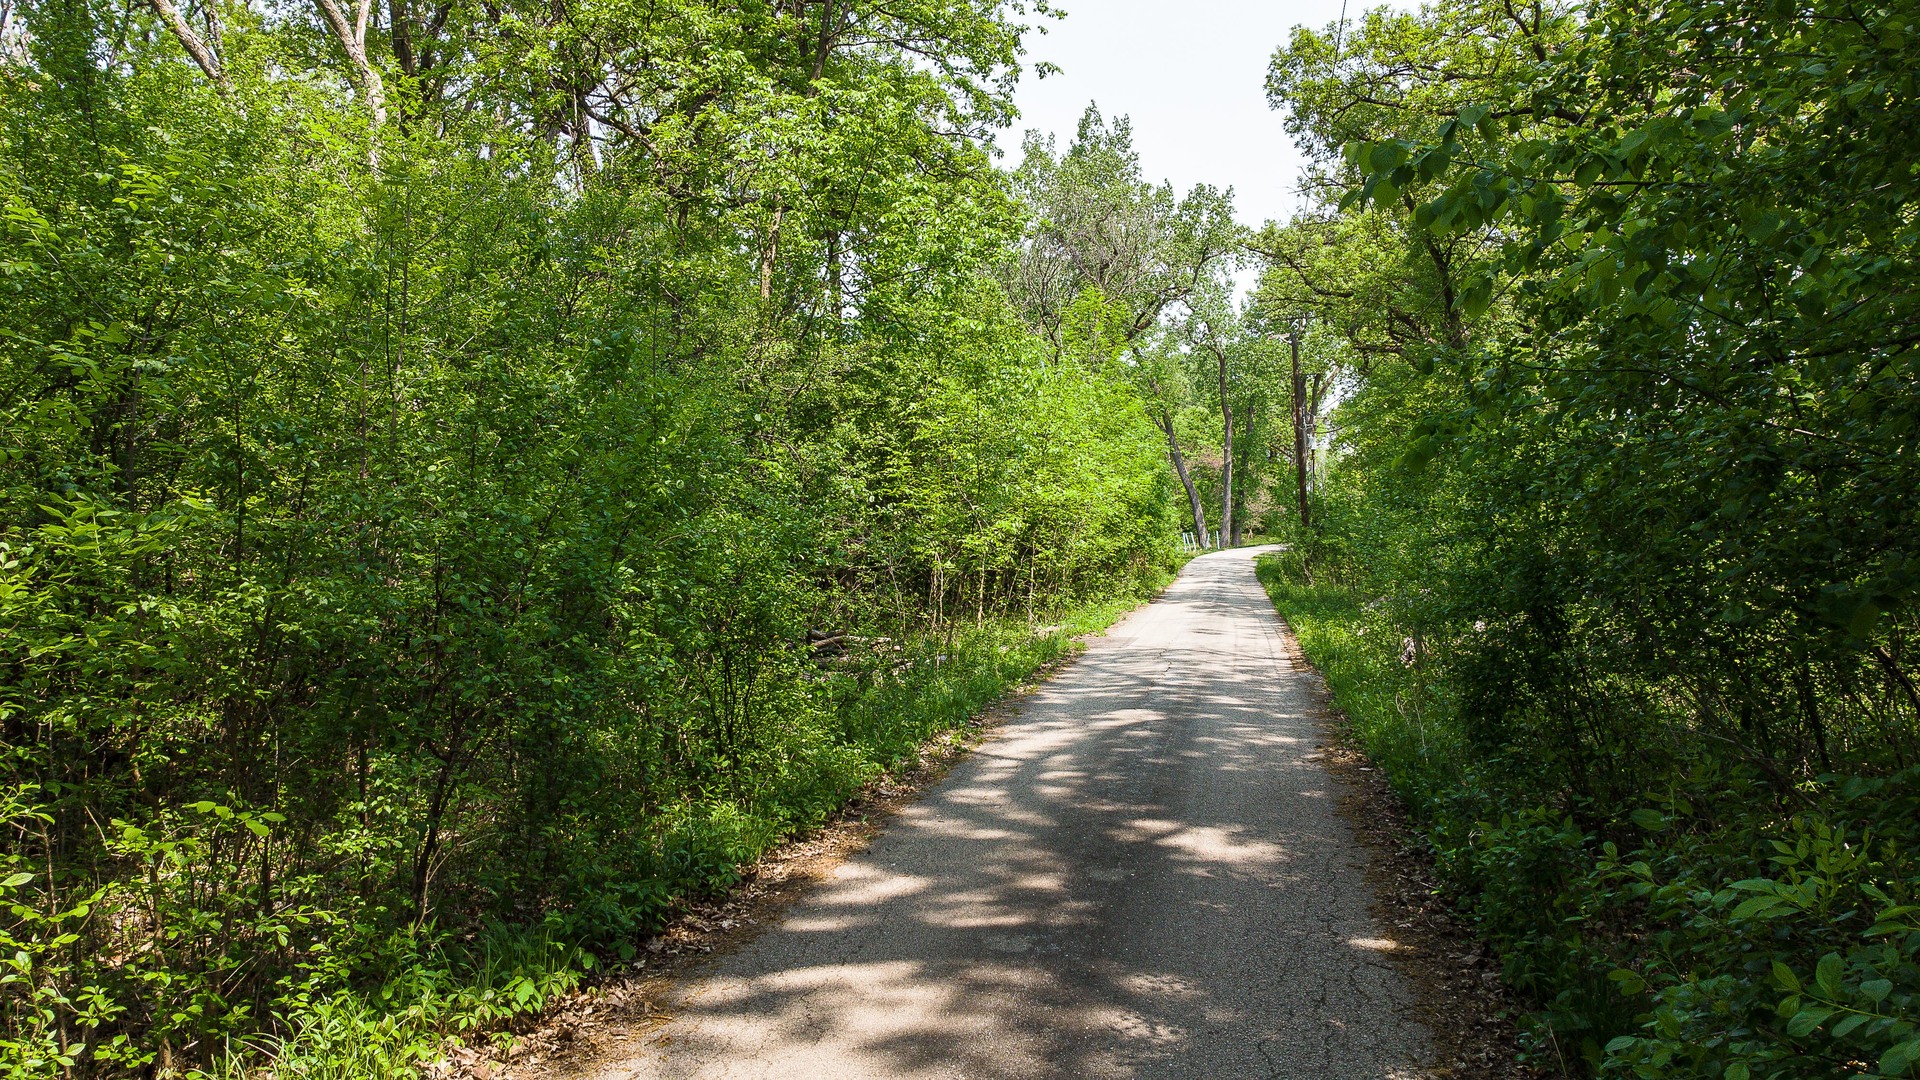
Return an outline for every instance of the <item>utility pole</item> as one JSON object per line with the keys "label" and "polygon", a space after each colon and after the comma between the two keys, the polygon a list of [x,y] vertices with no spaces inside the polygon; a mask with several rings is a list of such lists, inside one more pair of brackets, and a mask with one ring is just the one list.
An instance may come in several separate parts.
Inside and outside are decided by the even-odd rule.
{"label": "utility pole", "polygon": [[1300,330],[1297,323],[1290,327],[1289,336],[1292,364],[1291,379],[1297,502],[1300,522],[1303,529],[1311,527],[1311,514],[1308,499],[1308,440],[1305,383],[1300,360]]}

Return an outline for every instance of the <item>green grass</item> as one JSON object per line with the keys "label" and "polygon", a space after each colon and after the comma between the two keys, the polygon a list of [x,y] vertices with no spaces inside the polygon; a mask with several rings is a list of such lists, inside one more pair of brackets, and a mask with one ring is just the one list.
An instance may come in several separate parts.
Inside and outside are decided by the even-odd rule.
{"label": "green grass", "polygon": [[1257,574],[1280,615],[1294,632],[1307,659],[1321,672],[1363,751],[1385,771],[1397,795],[1417,809],[1430,809],[1434,799],[1461,780],[1464,750],[1455,728],[1448,723],[1435,687],[1423,684],[1420,673],[1401,661],[1404,640],[1352,590],[1335,585],[1306,585],[1289,573],[1283,556],[1267,555],[1258,559]]}

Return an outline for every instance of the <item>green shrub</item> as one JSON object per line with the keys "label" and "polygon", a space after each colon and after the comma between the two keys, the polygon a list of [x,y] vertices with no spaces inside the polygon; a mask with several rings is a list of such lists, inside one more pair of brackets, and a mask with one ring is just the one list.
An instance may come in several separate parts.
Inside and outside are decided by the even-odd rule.
{"label": "green shrub", "polygon": [[1357,736],[1411,810],[1446,894],[1502,959],[1505,981],[1533,1010],[1531,1055],[1552,1066],[1635,1077],[1808,1078],[1846,1074],[1913,1076],[1920,1033],[1920,769],[1874,778],[1819,778],[1782,791],[1765,773],[1705,754],[1668,764],[1656,790],[1606,805],[1546,785],[1524,742],[1489,751],[1466,732],[1438,659],[1405,656],[1410,629],[1390,604],[1363,600],[1352,586],[1306,583],[1300,550],[1261,560],[1259,575],[1311,661],[1321,669]]}

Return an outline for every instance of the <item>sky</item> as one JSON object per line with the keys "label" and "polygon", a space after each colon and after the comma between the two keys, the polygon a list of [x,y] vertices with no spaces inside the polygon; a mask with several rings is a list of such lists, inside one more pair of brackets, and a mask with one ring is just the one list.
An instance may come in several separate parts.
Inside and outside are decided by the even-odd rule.
{"label": "sky", "polygon": [[[1150,181],[1168,180],[1182,195],[1197,182],[1234,188],[1237,218],[1249,224],[1290,218],[1299,202],[1296,190],[1302,159],[1283,128],[1283,115],[1268,108],[1263,87],[1268,60],[1297,24],[1321,27],[1341,18],[1341,0],[1057,0],[1068,12],[1066,19],[1042,20],[1050,32],[1027,36],[1028,62],[1050,61],[1065,70],[1040,80],[1029,71],[1023,76],[1015,100],[1022,115],[1000,139],[1006,165],[1016,165],[1024,129],[1053,133],[1061,149],[1070,143],[1080,117],[1091,100],[1108,116],[1129,115],[1144,175]],[[1352,0],[1347,15],[1350,22],[1380,0]]]}

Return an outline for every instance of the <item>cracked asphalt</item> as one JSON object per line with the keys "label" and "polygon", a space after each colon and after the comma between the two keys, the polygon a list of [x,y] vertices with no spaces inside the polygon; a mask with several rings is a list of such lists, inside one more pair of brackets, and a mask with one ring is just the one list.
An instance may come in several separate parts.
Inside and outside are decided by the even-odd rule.
{"label": "cracked asphalt", "polygon": [[1336,810],[1339,788],[1312,755],[1319,742],[1317,678],[1299,657],[1253,574],[1253,548],[1197,557],[1162,598],[1129,616],[1032,697],[977,751],[889,824],[868,852],[845,863],[762,936],[683,979],[660,1007],[675,1018],[639,1043],[639,1054],[594,1070],[593,1078],[1018,1077],[1394,1078],[1421,1076],[1430,1038],[1412,1016],[1412,988],[1392,963],[1393,938],[1370,918],[1365,854]]}

